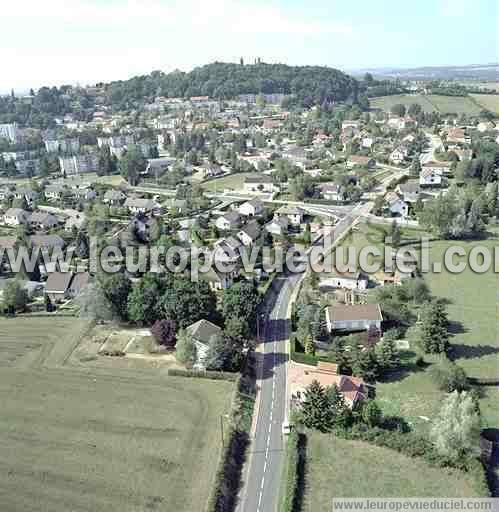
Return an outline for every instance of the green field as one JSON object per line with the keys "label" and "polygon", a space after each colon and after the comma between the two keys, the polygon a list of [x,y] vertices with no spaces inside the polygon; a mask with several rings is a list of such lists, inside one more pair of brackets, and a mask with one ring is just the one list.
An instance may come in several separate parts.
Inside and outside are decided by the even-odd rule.
{"label": "green field", "polygon": [[226,189],[230,189],[235,191],[239,191],[243,190],[244,180],[246,177],[254,175],[254,173],[240,173],[236,174],[233,174],[218,178],[212,179],[201,184],[202,188],[210,192],[218,192],[222,193]]}
{"label": "green field", "polygon": [[146,371],[103,369],[81,369],[62,365],[85,326],[74,319],[18,318],[11,320],[0,319],[0,402],[3,408],[0,429],[0,510],[82,512],[102,510],[131,512],[162,510],[186,511],[203,510],[212,487],[220,446],[219,420],[228,409],[232,385],[226,382],[165,377],[153,370]]}
{"label": "green field", "polygon": [[484,108],[499,115],[499,95],[475,94],[471,94],[472,98],[479,104]]}
{"label": "green field", "polygon": [[374,98],[370,99],[371,108],[380,109],[386,111],[390,111],[393,106],[397,104],[403,104],[407,107],[414,103],[419,104],[424,112],[431,112],[436,111],[445,114],[451,113],[471,115],[478,115],[482,109],[470,97],[460,97],[433,95],[396,95]]}
{"label": "green field", "polygon": [[420,459],[412,459],[391,450],[370,445],[366,443],[342,440],[333,436],[312,432],[307,435],[306,458],[304,512],[330,511],[332,498],[393,497],[475,497],[471,484],[460,471],[431,467]]}

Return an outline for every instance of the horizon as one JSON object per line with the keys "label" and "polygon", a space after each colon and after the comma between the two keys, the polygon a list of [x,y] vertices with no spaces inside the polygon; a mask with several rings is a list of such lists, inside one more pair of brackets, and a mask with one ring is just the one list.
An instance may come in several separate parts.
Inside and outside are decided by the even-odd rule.
{"label": "horizon", "polygon": [[[493,0],[481,0],[472,4],[463,0],[427,0],[405,7],[403,13],[395,0],[388,0],[381,6],[367,4],[318,1],[312,7],[299,0],[250,3],[246,0],[214,0],[209,3],[189,0],[176,7],[170,0],[106,0],[76,0],[70,4],[58,0],[42,5],[34,0],[21,0],[20,5],[7,4],[3,9],[4,31],[3,66],[9,71],[0,82],[0,92],[26,91],[46,86],[69,84],[83,85],[122,80],[160,70],[167,73],[176,69],[186,71],[213,61],[238,62],[241,56],[248,62],[259,56],[265,62],[293,65],[322,65],[342,70],[348,73],[366,69],[410,69],[420,67],[470,66],[469,62],[495,62],[497,58],[497,38],[495,24],[497,7]],[[26,34],[21,39],[16,36],[20,33]]]}

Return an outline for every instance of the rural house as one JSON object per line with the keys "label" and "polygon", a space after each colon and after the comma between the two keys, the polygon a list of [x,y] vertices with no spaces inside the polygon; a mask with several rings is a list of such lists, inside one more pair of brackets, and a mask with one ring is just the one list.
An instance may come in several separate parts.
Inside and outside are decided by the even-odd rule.
{"label": "rural house", "polygon": [[345,305],[339,304],[326,308],[326,321],[328,332],[341,331],[351,332],[356,331],[367,331],[375,327],[379,332],[381,329],[381,324],[383,319],[381,310],[378,304],[367,304]]}

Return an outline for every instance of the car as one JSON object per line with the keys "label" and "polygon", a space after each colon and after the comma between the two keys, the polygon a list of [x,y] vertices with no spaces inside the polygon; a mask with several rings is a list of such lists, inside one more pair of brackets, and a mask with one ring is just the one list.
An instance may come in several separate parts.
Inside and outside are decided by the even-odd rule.
{"label": "car", "polygon": [[291,425],[286,421],[285,420],[282,424],[282,434],[285,436],[290,434],[292,429]]}

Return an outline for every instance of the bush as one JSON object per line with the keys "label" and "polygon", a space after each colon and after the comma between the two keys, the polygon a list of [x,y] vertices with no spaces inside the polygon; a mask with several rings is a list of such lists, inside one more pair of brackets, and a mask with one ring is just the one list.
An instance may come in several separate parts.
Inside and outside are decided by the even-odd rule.
{"label": "bush", "polygon": [[288,438],[286,449],[285,484],[284,494],[280,506],[280,512],[298,512],[301,508],[301,503],[303,488],[305,457],[306,438],[305,434],[292,431]]}
{"label": "bush", "polygon": [[217,380],[223,380],[236,382],[239,377],[239,373],[218,372],[214,371],[196,370],[186,370],[172,368],[168,370],[168,375],[171,376],[206,379]]}
{"label": "bush", "polygon": [[463,368],[444,358],[440,363],[431,367],[429,371],[431,377],[440,390],[450,393],[456,390],[459,391],[464,391],[469,389],[469,385],[466,373]]}

